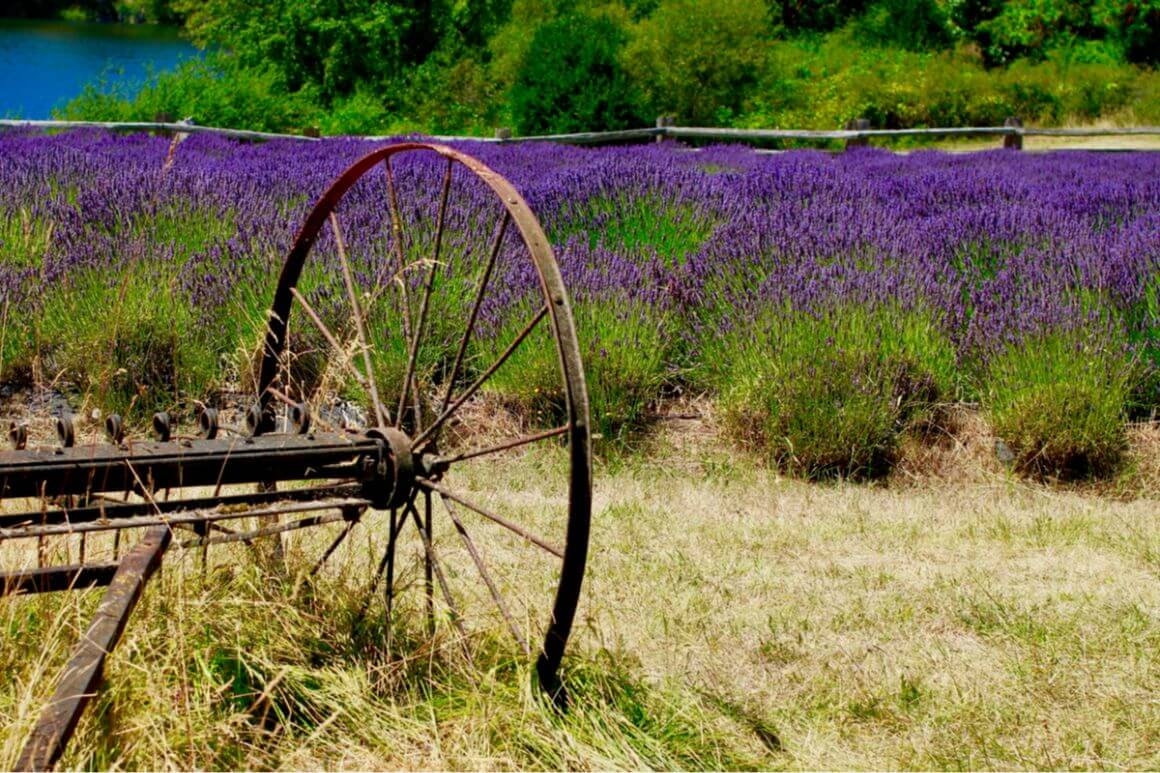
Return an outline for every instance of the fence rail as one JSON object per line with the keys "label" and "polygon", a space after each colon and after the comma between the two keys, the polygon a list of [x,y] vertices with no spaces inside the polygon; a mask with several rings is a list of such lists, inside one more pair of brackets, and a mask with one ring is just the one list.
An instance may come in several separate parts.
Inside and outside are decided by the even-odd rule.
{"label": "fence rail", "polygon": [[[498,130],[495,137],[455,136],[429,136],[436,141],[467,141],[506,144],[533,142],[549,142],[578,145],[601,145],[664,139],[733,142],[762,142],[784,140],[844,140],[848,145],[863,144],[875,138],[920,137],[945,138],[950,137],[1001,136],[1008,147],[1021,147],[1023,137],[1071,137],[1160,136],[1160,126],[1112,128],[1045,128],[1023,127],[1013,118],[1005,126],[890,129],[850,128],[834,130],[752,129],[675,126],[660,118],[656,127],[616,131],[523,136],[512,136],[509,130]],[[186,122],[106,122],[0,119],[0,128],[49,130],[79,128],[97,128],[112,131],[152,131],[193,134],[204,133],[246,140],[282,140],[315,141],[320,138],[313,136],[263,132],[204,126]],[[395,137],[384,135],[355,137],[359,139],[381,141]],[[866,123],[858,120],[850,125]]]}

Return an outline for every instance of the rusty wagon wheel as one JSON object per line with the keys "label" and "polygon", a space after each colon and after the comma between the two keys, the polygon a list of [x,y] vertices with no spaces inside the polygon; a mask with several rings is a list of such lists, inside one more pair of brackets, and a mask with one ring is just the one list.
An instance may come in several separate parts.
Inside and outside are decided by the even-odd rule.
{"label": "rusty wagon wheel", "polygon": [[[366,407],[368,430],[388,446],[388,483],[376,494],[374,508],[389,512],[387,544],[371,586],[385,585],[388,638],[396,589],[399,539],[412,523],[419,537],[429,626],[435,631],[436,588],[457,635],[468,636],[456,598],[475,592],[529,656],[537,631],[543,637],[535,668],[542,687],[561,697],[558,669],[573,624],[587,558],[591,503],[589,404],[575,327],[565,286],[544,230],[510,182],[477,160],[442,144],[404,143],[375,150],[354,163],[325,191],[306,219],[283,266],[270,312],[257,386],[259,397],[252,422],[272,424],[278,403],[289,403],[293,425],[308,433],[307,414],[320,424],[349,423],[333,407],[357,401]],[[532,526],[492,500],[505,500],[503,479],[489,480],[491,491],[464,492],[456,482],[465,466],[535,444],[566,460],[566,492],[543,506],[557,515]],[[497,373],[520,381],[519,369],[551,349],[553,376],[536,375],[544,402],[505,422],[495,422]],[[476,529],[503,530],[507,575],[497,578]],[[543,592],[543,609],[513,609],[505,590]],[[353,518],[324,553],[324,561],[354,526]],[[510,558],[516,548],[542,555]],[[513,308],[526,314],[514,324]]]}

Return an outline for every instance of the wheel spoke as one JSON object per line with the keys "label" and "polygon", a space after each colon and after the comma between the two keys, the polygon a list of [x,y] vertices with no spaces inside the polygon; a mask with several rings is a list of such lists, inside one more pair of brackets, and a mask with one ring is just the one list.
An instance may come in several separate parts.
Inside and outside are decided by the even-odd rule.
{"label": "wheel spoke", "polygon": [[417,477],[416,481],[419,486],[429,491],[437,493],[491,520],[559,558],[563,558],[563,551],[518,525],[471,502],[459,495],[426,478]]}
{"label": "wheel spoke", "polygon": [[388,544],[372,578],[371,583],[366,592],[363,603],[355,620],[356,626],[365,616],[374,593],[385,572],[387,579],[387,586],[385,591],[386,611],[386,633],[388,653],[390,644],[391,632],[390,626],[391,606],[393,598],[393,570],[394,552],[397,539],[399,522],[396,517],[397,511],[392,509],[389,514],[389,522],[390,526]]}
{"label": "wheel spoke", "polygon": [[392,228],[398,263],[398,276],[402,287],[404,334],[408,340],[411,336],[411,312],[409,292],[406,275],[407,264],[404,251],[402,221],[398,201],[392,166],[390,156],[383,161],[388,185],[388,197],[391,216]]}
{"label": "wheel spoke", "polygon": [[530,648],[506,606],[498,589],[484,563],[482,557],[459,517],[455,512],[447,498],[440,493],[440,499],[443,503],[456,529],[462,538],[469,553],[488,589],[493,601],[501,613],[510,629],[513,636],[525,654],[531,656]]}
{"label": "wheel spoke", "polygon": [[491,454],[497,453],[526,445],[567,433],[571,429],[571,425],[564,425],[559,427],[539,433],[522,437],[491,447],[464,452],[453,456],[445,457],[440,457],[436,460],[436,464],[450,464]]}
{"label": "wheel spoke", "polygon": [[504,214],[489,252],[489,256],[478,288],[465,332],[459,346],[450,374],[447,384],[447,389],[440,410],[445,411],[450,403],[452,390],[468,346],[481,306],[507,227],[511,221],[511,214],[505,209]]}
{"label": "wheel spoke", "polygon": [[418,435],[413,442],[414,448],[419,448],[421,443],[429,437],[468,399],[500,368],[546,315],[549,307],[545,304],[536,315],[524,328],[516,338],[491,366],[474,382],[447,408],[436,418],[432,425]]}
{"label": "wheel spoke", "polygon": [[[424,565],[424,582],[429,636],[435,636],[435,618],[433,572],[432,551],[426,549]],[[422,531],[429,540],[432,533],[432,523],[431,500],[430,492],[423,492],[425,506],[424,521]]]}
{"label": "wheel spoke", "polygon": [[344,281],[351,305],[359,341],[366,369],[367,389],[370,393],[378,422],[380,428],[387,427],[388,417],[381,403],[377,388],[363,316],[346,253],[344,241],[336,214],[332,211],[330,215],[330,221],[336,240]]}
{"label": "wheel spoke", "polygon": [[312,575],[316,575],[333,553],[349,535],[358,522],[362,512],[361,510],[356,509],[352,512],[344,512],[343,514],[347,521],[345,527],[329,546],[316,563],[311,572]]}
{"label": "wheel spoke", "polygon": [[421,339],[424,333],[428,312],[430,298],[438,269],[448,196],[452,177],[453,161],[448,159],[444,177],[436,228],[433,256],[428,271],[419,310],[419,315],[411,341],[406,372],[395,420],[395,428],[400,426],[409,394],[413,387],[415,392],[415,413],[416,428],[421,430],[421,421],[418,388],[414,381],[416,362]]}
{"label": "wheel spoke", "polygon": [[[462,623],[461,617],[456,606],[445,576],[435,553],[431,535],[425,527],[412,500],[408,505],[403,517],[410,513],[419,531],[424,547],[428,563],[440,587],[446,603],[451,611],[452,619],[461,637],[461,641],[466,653],[466,645],[467,635]],[[426,493],[428,501],[428,512],[430,494]]]}
{"label": "wheel spoke", "polygon": [[323,322],[321,318],[296,287],[291,289],[292,296],[296,299],[330,345],[334,348],[336,353],[340,358],[340,363],[345,367],[360,386],[369,390],[366,378],[357,369],[348,357],[345,349]]}

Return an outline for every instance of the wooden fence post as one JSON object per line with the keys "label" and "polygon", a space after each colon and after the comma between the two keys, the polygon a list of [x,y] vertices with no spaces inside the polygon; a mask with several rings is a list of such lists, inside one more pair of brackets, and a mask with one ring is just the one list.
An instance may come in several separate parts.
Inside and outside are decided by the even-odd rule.
{"label": "wooden fence post", "polygon": [[[675,125],[675,118],[672,116],[662,116],[664,115],[656,117],[655,125],[657,129],[663,129]],[[655,139],[656,143],[661,143],[666,137],[666,133],[658,132]]]}
{"label": "wooden fence post", "polygon": [[[870,129],[870,123],[868,119],[858,118],[847,122],[844,128],[848,131],[861,131]],[[860,137],[856,138],[850,138],[846,140],[846,151],[856,147],[867,147],[869,144],[869,139],[865,137]]]}
{"label": "wooden fence post", "polygon": [[[1003,145],[1004,149],[1023,150],[1023,135],[1020,133],[1004,134]],[[1023,124],[1019,118],[1013,116],[1005,119],[1004,123],[1004,127],[1011,127],[1022,128]]]}
{"label": "wooden fence post", "polygon": [[495,129],[495,138],[499,140],[507,140],[512,138],[513,133],[511,128],[504,127],[500,127]]}

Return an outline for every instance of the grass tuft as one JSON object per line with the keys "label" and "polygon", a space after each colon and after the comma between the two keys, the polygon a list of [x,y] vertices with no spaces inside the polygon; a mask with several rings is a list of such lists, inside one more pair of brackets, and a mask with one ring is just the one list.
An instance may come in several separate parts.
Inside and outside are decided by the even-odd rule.
{"label": "grass tuft", "polygon": [[1125,355],[1087,340],[1083,333],[1051,335],[1008,350],[996,359],[990,370],[987,406],[994,433],[1005,442],[1013,456],[1012,463],[1017,471],[1035,476],[1070,480],[1109,475],[1119,468],[1127,448],[1126,411],[1134,381],[1132,361]]}
{"label": "grass tuft", "polygon": [[848,306],[819,316],[793,312],[768,315],[753,330],[738,330],[710,344],[706,357],[712,381],[719,391],[727,431],[739,441],[762,450],[771,461],[810,477],[877,477],[888,473],[895,461],[900,437],[907,429],[929,426],[939,404],[955,397],[955,356],[952,344],[926,314]]}

